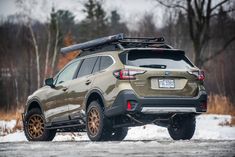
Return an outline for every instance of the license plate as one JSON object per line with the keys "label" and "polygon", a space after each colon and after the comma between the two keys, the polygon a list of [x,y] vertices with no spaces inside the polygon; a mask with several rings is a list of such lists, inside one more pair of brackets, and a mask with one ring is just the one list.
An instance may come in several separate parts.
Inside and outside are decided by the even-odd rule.
{"label": "license plate", "polygon": [[175,84],[174,80],[168,79],[160,79],[158,80],[159,82],[159,88],[175,88]]}

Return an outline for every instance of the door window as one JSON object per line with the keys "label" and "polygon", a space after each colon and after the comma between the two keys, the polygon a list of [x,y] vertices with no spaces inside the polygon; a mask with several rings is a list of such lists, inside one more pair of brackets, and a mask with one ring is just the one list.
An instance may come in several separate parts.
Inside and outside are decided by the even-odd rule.
{"label": "door window", "polygon": [[98,72],[100,68],[100,58],[102,57],[98,57],[98,58],[93,69],[92,73]]}
{"label": "door window", "polygon": [[91,57],[93,58],[88,58],[83,61],[79,71],[78,74],[77,78],[78,77],[80,77],[91,74],[95,64],[98,57]]}
{"label": "door window", "polygon": [[80,60],[75,62],[74,62],[70,64],[64,69],[63,70],[58,76],[56,82],[56,84],[59,84],[73,79],[74,75],[75,72],[78,66],[81,61]]}

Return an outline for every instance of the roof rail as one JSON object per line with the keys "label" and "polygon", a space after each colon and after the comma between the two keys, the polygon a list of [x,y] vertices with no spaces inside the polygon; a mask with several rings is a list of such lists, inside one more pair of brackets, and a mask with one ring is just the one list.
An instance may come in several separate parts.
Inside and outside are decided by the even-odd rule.
{"label": "roof rail", "polygon": [[61,48],[61,53],[66,53],[78,50],[87,51],[92,51],[104,48],[109,48],[113,47],[113,49],[118,49],[116,48],[123,49],[127,48],[144,47],[155,47],[156,44],[166,48],[172,48],[168,45],[167,45],[164,43],[165,41],[163,37],[157,37],[159,38],[153,37],[124,37],[124,34],[122,33],[114,35],[111,36],[105,37],[104,37],[93,40],[79,44],[72,45],[67,47]]}

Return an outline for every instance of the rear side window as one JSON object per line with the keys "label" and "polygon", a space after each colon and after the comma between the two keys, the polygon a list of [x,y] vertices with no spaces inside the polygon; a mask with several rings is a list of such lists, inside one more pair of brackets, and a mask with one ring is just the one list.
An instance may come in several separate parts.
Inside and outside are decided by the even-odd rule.
{"label": "rear side window", "polygon": [[97,59],[97,57],[91,57],[93,58],[88,58],[83,61],[79,71],[78,74],[77,78],[78,77],[80,77],[91,74]]}
{"label": "rear side window", "polygon": [[142,67],[152,68],[167,69],[186,69],[189,67],[193,67],[193,65],[185,56],[182,52],[178,52],[154,51],[146,51],[142,50],[140,51],[130,51],[127,56],[128,56],[127,65]]}
{"label": "rear side window", "polygon": [[100,66],[100,70],[106,69],[107,68],[113,64],[113,61],[111,57],[107,56],[102,56],[101,59]]}

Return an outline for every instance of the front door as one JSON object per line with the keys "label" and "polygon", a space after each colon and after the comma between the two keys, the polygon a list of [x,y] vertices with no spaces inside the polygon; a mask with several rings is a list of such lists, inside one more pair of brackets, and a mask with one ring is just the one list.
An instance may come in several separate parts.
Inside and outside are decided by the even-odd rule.
{"label": "front door", "polygon": [[45,116],[49,121],[50,122],[55,122],[69,120],[68,108],[67,101],[68,95],[68,91],[69,85],[73,79],[77,69],[80,62],[80,60],[78,60],[71,63],[70,63],[56,75],[54,83],[54,87],[51,88],[47,93],[47,97],[48,97],[45,104],[46,108],[47,108],[45,112]]}

